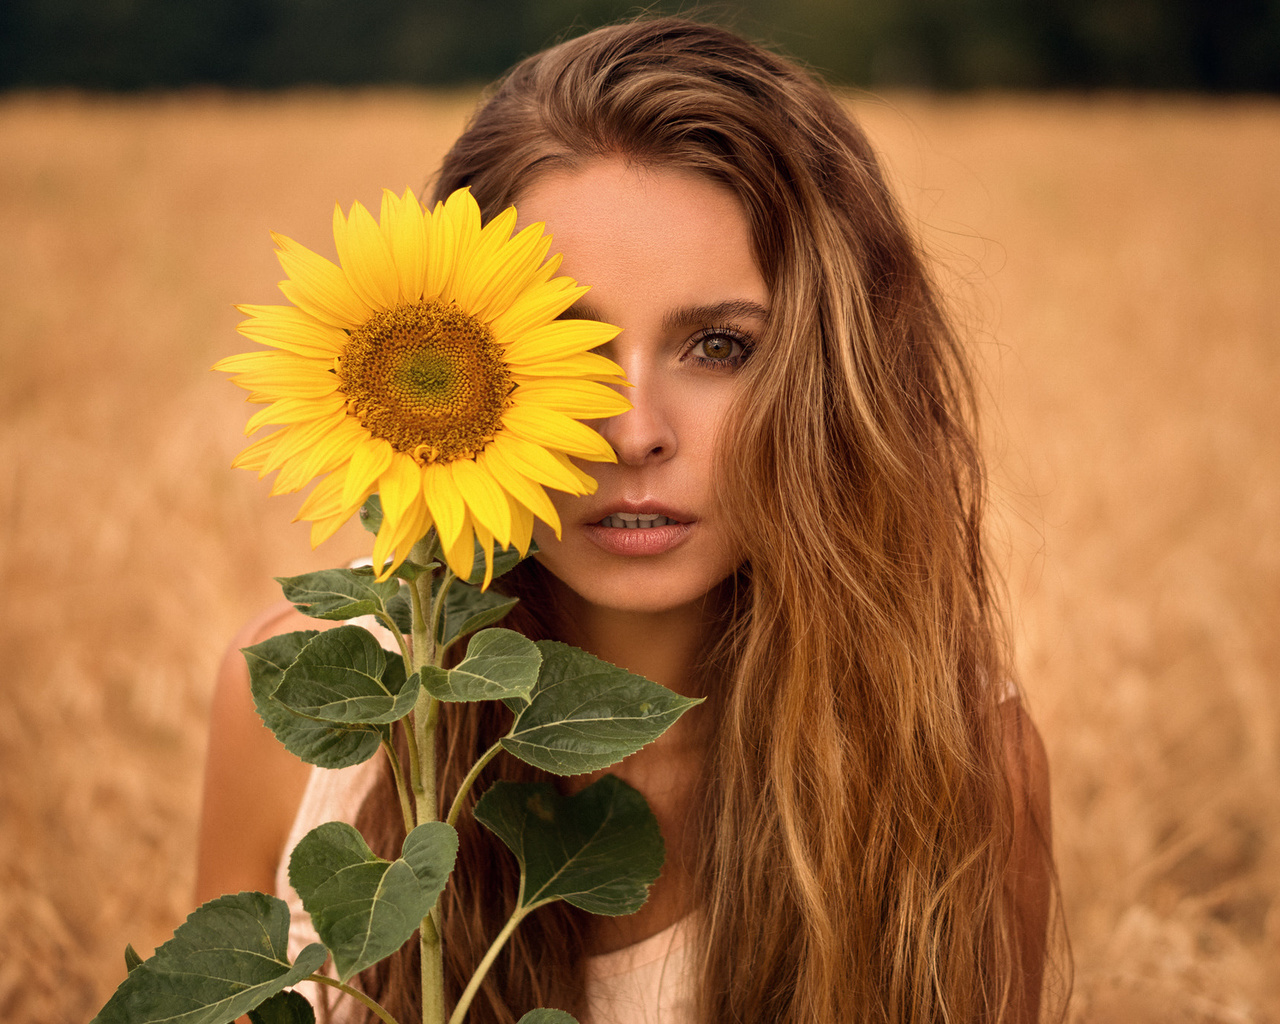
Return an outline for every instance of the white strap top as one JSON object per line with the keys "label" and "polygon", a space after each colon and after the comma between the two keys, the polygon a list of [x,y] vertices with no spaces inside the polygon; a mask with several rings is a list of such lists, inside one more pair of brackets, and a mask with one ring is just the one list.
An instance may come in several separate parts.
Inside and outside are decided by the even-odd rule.
{"label": "white strap top", "polygon": [[[581,1017],[581,1024],[688,1024],[692,1020],[691,987],[686,943],[692,930],[692,920],[687,917],[658,934],[616,952],[588,958],[586,965],[586,1011]],[[363,764],[340,770],[313,769],[286,843],[286,853],[276,871],[276,892],[290,907],[289,949],[291,958],[318,938],[296,892],[288,882],[288,852],[309,830],[326,821],[354,822],[357,812],[385,764],[381,754]],[[305,982],[297,988],[315,1007],[318,1024],[346,1024],[358,1018],[355,1004],[332,988]]]}

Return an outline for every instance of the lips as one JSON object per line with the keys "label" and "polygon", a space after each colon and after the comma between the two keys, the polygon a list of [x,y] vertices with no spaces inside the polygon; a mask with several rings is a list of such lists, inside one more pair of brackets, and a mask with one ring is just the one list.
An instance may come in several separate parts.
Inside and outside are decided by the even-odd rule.
{"label": "lips", "polygon": [[615,503],[600,518],[582,525],[586,535],[597,545],[612,554],[627,556],[651,556],[665,553],[679,546],[696,526],[692,516],[674,509],[643,501]]}
{"label": "lips", "polygon": [[617,529],[648,529],[676,524],[675,520],[659,513],[640,513],[618,512],[604,517],[597,525]]}

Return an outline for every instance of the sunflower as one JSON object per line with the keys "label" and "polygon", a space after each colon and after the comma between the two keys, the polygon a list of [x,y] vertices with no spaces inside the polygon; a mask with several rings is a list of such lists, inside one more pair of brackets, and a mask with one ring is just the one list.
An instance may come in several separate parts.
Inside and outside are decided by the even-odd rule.
{"label": "sunflower", "polygon": [[279,286],[291,305],[236,307],[248,317],[237,329],[269,350],[231,356],[215,364],[263,408],[249,419],[246,435],[273,425],[281,428],[250,444],[233,463],[263,475],[278,470],[272,494],[294,492],[321,476],[295,518],[310,520],[313,547],[329,537],[376,491],[385,514],[373,547],[373,561],[388,577],[433,525],[450,568],[464,579],[471,572],[475,540],[487,554],[487,586],[494,543],[528,552],[535,515],[560,532],[559,519],[544,486],[579,495],[594,492],[596,482],[570,460],[615,461],[610,444],[579,420],[613,416],[631,407],[613,385],[624,383],[621,367],[590,350],[614,338],[619,328],[595,321],[556,319],[589,290],[556,273],[561,257],[547,255],[552,241],[539,222],[512,236],[517,214],[512,206],[482,226],[479,206],[466,188],[428,210],[411,194],[384,192],[379,221],[357,202],[347,217],[334,207],[337,265],[286,237],[272,234],[287,278]]}

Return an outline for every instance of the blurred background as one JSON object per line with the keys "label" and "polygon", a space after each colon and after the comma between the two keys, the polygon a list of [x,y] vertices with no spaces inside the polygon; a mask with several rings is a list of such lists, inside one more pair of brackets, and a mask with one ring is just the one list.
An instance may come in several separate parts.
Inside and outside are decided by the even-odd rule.
{"label": "blurred background", "polygon": [[[1049,747],[1054,779],[1055,844],[1075,968],[1072,1022],[1280,1022],[1280,302],[1280,2],[873,0],[758,2],[701,11],[810,62],[836,83],[882,153],[889,175],[931,254],[981,373],[993,494],[991,537],[1007,581],[1021,683]],[[479,86],[518,56],[634,9],[602,2],[488,0],[467,4],[321,0],[6,0],[0,25],[0,639],[0,1020],[31,1024],[87,1020],[124,975],[125,942],[147,954],[189,913],[208,702],[216,667],[237,627],[278,595],[271,578],[338,564],[368,549],[355,526],[312,553],[293,498],[268,498],[269,484],[230,467],[247,413],[239,391],[207,370],[221,356],[247,349],[232,302],[279,302],[271,229],[332,256],[331,207],[425,184],[475,102]]]}
{"label": "blurred background", "polygon": [[282,0],[8,0],[0,9],[0,87],[74,86],[115,91],[214,84],[242,89],[278,88],[302,83],[428,85],[486,82],[519,59],[562,38],[637,13],[696,13],[772,43],[824,70],[833,80],[877,87],[980,88],[1121,88],[1275,92],[1280,86],[1280,2],[1270,0],[753,0],[699,6],[661,1],[643,5],[621,0]]}

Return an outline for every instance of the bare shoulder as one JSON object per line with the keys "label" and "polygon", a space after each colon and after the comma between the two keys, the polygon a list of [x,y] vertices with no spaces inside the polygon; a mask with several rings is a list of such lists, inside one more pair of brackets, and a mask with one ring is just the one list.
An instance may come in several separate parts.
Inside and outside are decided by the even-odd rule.
{"label": "bare shoulder", "polygon": [[250,691],[248,670],[241,649],[282,633],[329,626],[302,615],[284,601],[265,610],[242,628],[227,649],[219,669],[211,705],[197,869],[197,897],[201,902],[224,893],[246,890],[271,891],[276,866],[311,769],[287,751],[258,717]]}
{"label": "bare shoulder", "polygon": [[1050,774],[1047,754],[1041,734],[1020,700],[1011,698],[1001,705],[1005,761],[1015,803],[1015,814],[1019,817],[1030,815],[1043,830],[1046,841],[1049,837]]}
{"label": "bare shoulder", "polygon": [[1013,842],[1006,878],[1006,888],[1011,898],[1012,920],[1021,950],[1021,982],[1015,1020],[1033,1022],[1038,1018],[1047,939],[1048,918],[1054,875],[1052,863],[1049,765],[1043,738],[1020,700],[1007,700],[1001,707],[1006,768],[1013,804]]}

